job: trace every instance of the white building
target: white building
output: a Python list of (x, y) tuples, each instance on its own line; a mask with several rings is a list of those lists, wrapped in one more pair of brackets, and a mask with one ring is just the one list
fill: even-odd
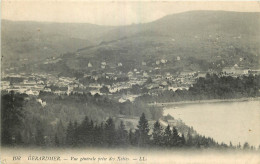
[(92, 66), (92, 65), (89, 61), (88, 66), (90, 69)]
[(148, 77), (148, 73), (147, 72), (143, 72), (143, 75), (144, 77)]
[(167, 63), (167, 60), (165, 59), (161, 59), (161, 63), (163, 64)]
[(128, 72), (128, 77), (132, 77), (133, 76), (133, 72), (129, 71), (131, 72)]

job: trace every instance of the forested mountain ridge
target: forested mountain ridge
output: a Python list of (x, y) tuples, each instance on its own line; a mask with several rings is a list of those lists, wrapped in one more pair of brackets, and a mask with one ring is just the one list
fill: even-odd
[(102, 34), (106, 29), (110, 30), (109, 29), (113, 27), (106, 27), (85, 23), (61, 23), (43, 22), (21, 21), (16, 21), (2, 20), (1, 22), (2, 30), (1, 28), (2, 46), (2, 62), (3, 66), (12, 66), (25, 64), (30, 63), (37, 62), (50, 57), (57, 57), (64, 53), (73, 52), (82, 47), (94, 44), (92, 38)]
[[(259, 64), (260, 31), (259, 33), (260, 21), (260, 13), (254, 13), (231, 12), (221, 11), (192, 11), (184, 13), (169, 15), (153, 22), (141, 24), (136, 24), (125, 26), (102, 26), (86, 24), (69, 24), (47, 23), (23, 22), (16, 22), (2, 21), (2, 42), (3, 56), (11, 59), (11, 61), (3, 60), (7, 65), (18, 57), (23, 61), (23, 55), (27, 54), (26, 60), (36, 59), (36, 57), (29, 58), (33, 55), (35, 56), (40, 55), (42, 59), (49, 57), (56, 57), (67, 52), (71, 52), (70, 57), (65, 59), (57, 64), (65, 65), (71, 69), (80, 70), (84, 71), (87, 66), (88, 61), (100, 62), (105, 61), (117, 63), (123, 61), (135, 63), (139, 61), (155, 62), (155, 60), (164, 59), (171, 61), (180, 56), (183, 64), (189, 65), (192, 61), (192, 66), (187, 69), (200, 70), (208, 70), (213, 63), (221, 63), (223, 60), (224, 66), (231, 66), (239, 62), (240, 58), (245, 59), (243, 65), (250, 67), (257, 67)], [(38, 39), (39, 44), (31, 41)], [(206, 64), (201, 66), (201, 62)], [(19, 24), (19, 30), (16, 29)]]
[[(102, 36), (103, 42), (97, 46), (84, 50), (80, 50), (80, 58), (96, 60), (96, 58), (108, 61), (114, 61), (118, 62), (123, 61), (131, 62), (142, 61), (153, 63), (157, 60), (166, 59), (169, 61), (174, 61), (179, 56), (183, 60), (181, 64), (190, 63), (194, 66), (188, 69), (201, 70), (208, 70), (213, 63), (218, 64), (224, 63), (223, 66), (232, 66), (237, 63), (238, 63), (240, 58), (245, 59), (243, 64), (252, 67), (259, 65), (259, 47), (260, 43), (259, 39), (260, 35), (259, 31), (260, 25), (260, 13), (244, 13), (217, 11), (192, 11), (190, 12), (170, 15), (150, 23), (135, 25), (120, 27), (111, 30)], [(75, 57), (75, 61), (80, 62)], [(195, 60), (202, 60), (202, 65), (200, 61)], [(175, 67), (177, 63), (173, 63)]]

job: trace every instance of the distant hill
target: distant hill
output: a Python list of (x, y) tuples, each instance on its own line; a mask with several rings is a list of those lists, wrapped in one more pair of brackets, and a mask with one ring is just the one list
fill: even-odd
[[(51, 43), (53, 51), (55, 50), (61, 53), (68, 51), (73, 52), (69, 55), (61, 56), (61, 61), (58, 62), (55, 67), (65, 68), (73, 70), (86, 71), (88, 62), (96, 63), (93, 68), (99, 67), (98, 63), (105, 61), (112, 63), (123, 62), (123, 65), (129, 69), (140, 66), (143, 60), (150, 66), (157, 60), (162, 59), (167, 59), (170, 65), (164, 69), (174, 69), (171, 71), (182, 70), (206, 70), (210, 68), (229, 66), (236, 64), (240, 66), (253, 67), (259, 66), (260, 44), (260, 13), (231, 12), (221, 11), (191, 11), (184, 13), (169, 15), (153, 22), (126, 26), (112, 27), (106, 27), (87, 24), (49, 24), (41, 23), (42, 37), (47, 39), (39, 39), (40, 44), (44, 49), (44, 44)], [(31, 36), (31, 29), (35, 30), (33, 38), (38, 37), (37, 31), (39, 24), (30, 22), (22, 22), (23, 26), (18, 27), (14, 25), (8, 30), (3, 27), (2, 35), (4, 32), (2, 45), (10, 48), (3, 52), (9, 53), (12, 52), (18, 55), (26, 41), (15, 42), (11, 40), (8, 45), (5, 45), (10, 37), (8, 36), (4, 37), (8, 32), (20, 39), (23, 37), (14, 34), (20, 33), (18, 29), (22, 29), (24, 34)], [(34, 44), (29, 43), (29, 47), (25, 48), (28, 51), (35, 48), (37, 51), (38, 47), (30, 47), (36, 43), (32, 41)], [(17, 48), (18, 53), (14, 52), (13, 47)], [(179, 61), (175, 60), (178, 56), (182, 59)], [(48, 64), (44, 66), (51, 67)], [(55, 37), (58, 39), (51, 39)]]
[(43, 59), (50, 57), (55, 57), (59, 56), (64, 53), (77, 51), (76, 50), (87, 45), (91, 45), (95, 43), (93, 37), (96, 37), (97, 34), (101, 34), (105, 31), (110, 29), (112, 27), (106, 27), (84, 23), (85, 24), (57, 23), (29, 22), (23, 21), (14, 21), (2, 20), (1, 28), (2, 28), (1, 34), (2, 36), (2, 64), (7, 66), (14, 65), (31, 62), (36, 62)]
[(223, 11), (191, 11), (182, 13), (169, 15), (150, 23), (120, 27), (108, 32), (106, 37), (110, 40), (127, 36), (138, 35), (142, 34), (145, 35), (153, 33), (156, 35), (173, 36), (183, 36), (196, 35), (217, 34), (215, 33), (224, 34), (235, 35), (239, 34), (244, 35), (259, 35), (260, 17), (260, 13), (231, 12)]
[[(138, 65), (141, 61), (145, 61), (149, 63), (155, 62), (155, 60), (166, 59), (172, 62), (172, 67), (184, 67), (190, 69), (207, 70), (213, 63), (217, 66), (219, 63), (222, 67), (237, 64), (241, 66), (255, 67), (259, 65), (260, 45), (260, 13), (247, 13), (216, 11), (192, 11), (184, 13), (170, 15), (150, 23), (126, 26), (119, 27), (106, 32), (101, 36), (103, 40), (100, 45), (79, 50), (81, 61), (76, 58), (73, 59), (77, 65), (84, 65), (82, 58), (89, 58), (89, 60), (102, 60), (114, 62), (126, 61)], [(183, 60), (178, 63), (174, 62), (179, 55)]]

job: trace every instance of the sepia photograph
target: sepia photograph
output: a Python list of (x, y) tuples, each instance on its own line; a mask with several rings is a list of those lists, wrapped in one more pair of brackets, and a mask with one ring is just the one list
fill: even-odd
[(128, 1), (52, 0), (45, 1), (35, 0), (1, 0), (1, 7), (1, 122), (1, 143), (0, 164), (68, 164), (77, 163), (88, 164), (97, 163), (120, 164), (133, 163), (138, 164), (147, 163), (185, 164), (202, 163), (209, 164), (216, 163), (231, 164), (235, 163), (260, 164), (260, 1), (148, 1)]

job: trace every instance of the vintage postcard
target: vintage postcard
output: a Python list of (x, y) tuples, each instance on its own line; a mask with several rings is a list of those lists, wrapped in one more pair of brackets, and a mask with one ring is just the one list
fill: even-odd
[(260, 164), (260, 3), (256, 1), (213, 1), (122, 1), (50, 0), (46, 1), (34, 0), (2, 0), (1, 5), (1, 160), (0, 164), (55, 164), (80, 163), (84, 164), (101, 163), (117, 164), (134, 163), (138, 164), (147, 163), (190, 163), (223, 163), (230, 164), (235, 163)]

